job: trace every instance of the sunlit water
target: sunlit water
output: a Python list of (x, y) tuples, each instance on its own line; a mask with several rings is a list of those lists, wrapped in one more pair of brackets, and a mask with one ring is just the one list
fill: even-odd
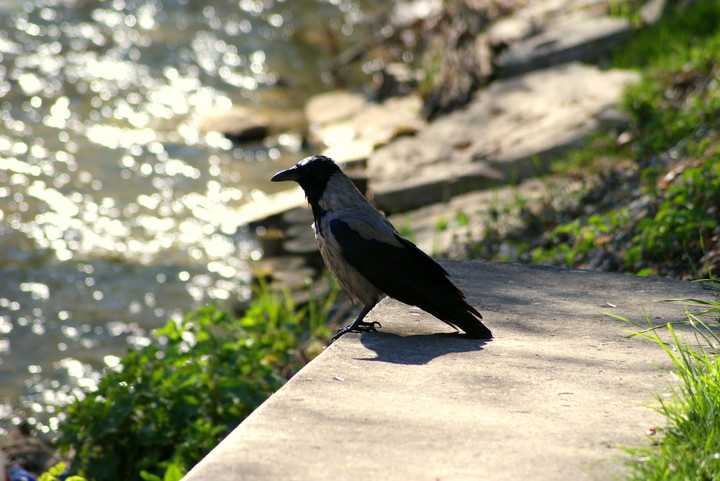
[(28, 3), (0, 0), (0, 417), (18, 423), (17, 408), (21, 406), (42, 431), (57, 428), (57, 408), (79, 387), (92, 387), (103, 364), (114, 364), (129, 346), (143, 346), (152, 329), (200, 304), (214, 302), (230, 305), (248, 296), (248, 261), (262, 255), (248, 233), (222, 224), (229, 211), (270, 190), (269, 176), (302, 157), (300, 137), (282, 134), (251, 146), (235, 147), (220, 134), (199, 132), (199, 121), (207, 110), (249, 103), (280, 108), (299, 108), (308, 96), (323, 89), (320, 73), (329, 60), (323, 33), (328, 27), (349, 43), (360, 32), (355, 26), (362, 16), (358, 1), (280, 0), (141, 1), (117, 0), (96, 2), (51, 0)]

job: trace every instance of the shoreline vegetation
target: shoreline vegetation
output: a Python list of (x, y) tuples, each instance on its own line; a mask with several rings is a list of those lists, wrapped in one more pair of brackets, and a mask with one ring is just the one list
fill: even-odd
[[(548, 176), (582, 180), (589, 186), (558, 204), (552, 194), (530, 204), (518, 199), (519, 206), (498, 206), (480, 238), (470, 239), (456, 256), (537, 263), (685, 279), (707, 279), (720, 275), (720, 124), (720, 0), (679, 2), (656, 24), (633, 34), (608, 60), (612, 66), (640, 70), (643, 80), (627, 90), (622, 107), (631, 120), (619, 139), (600, 132), (584, 146), (556, 159)], [(271, 290), (261, 283), (246, 314), (238, 316), (207, 306), (187, 314), (182, 323), (169, 322), (155, 333), (150, 346), (129, 352), (116, 368), (106, 370), (96, 390), (66, 408), (58, 446), (65, 455), (72, 453), (71, 471), (88, 480), (141, 479), (148, 481), (175, 481), (266, 398), (323, 349), (329, 339), (328, 317), (337, 312), (338, 288), (318, 289), (316, 284), (307, 285), (312, 291), (307, 305), (297, 305), (290, 295)], [(686, 363), (695, 359), (677, 338), (681, 358), (666, 344), (661, 344), (675, 360), (679, 371), (705, 372)], [(679, 412), (665, 406), (670, 424), (658, 446), (672, 438)], [(504, 217), (509, 211), (518, 212), (519, 226), (508, 230)], [(700, 363), (712, 368), (717, 352), (709, 349)], [(636, 16), (636, 8), (622, 9), (622, 2), (613, 2), (621, 15)], [(653, 455), (644, 450), (637, 457), (644, 470)], [(42, 476), (45, 481), (59, 480), (61, 468)], [(668, 463), (664, 475), (651, 479), (677, 479)], [(715, 447), (720, 443), (720, 428), (711, 430)], [(688, 401), (679, 396), (678, 405)]]
[(338, 292), (336, 288), (311, 293), (307, 305), (298, 306), (288, 292), (273, 291), (262, 282), (255, 290), (252, 304), (244, 315), (234, 316), (213, 306), (202, 307), (190, 313), (179, 324), (170, 319), (164, 327), (154, 332), (150, 346), (130, 352), (115, 369), (106, 371), (97, 390), (67, 408), (67, 420), (58, 441), (60, 449), (76, 453), (72, 468), (88, 479), (141, 479), (149, 481), (177, 478), (210, 450), (261, 403), (322, 350), (329, 341), (328, 319)]
[[(539, 204), (522, 206), (519, 216), (524, 219), (519, 229), (504, 233), (490, 227), (487, 237), (469, 245), (468, 254), (471, 258), (475, 252), (497, 260), (508, 260), (686, 279), (708, 278), (718, 274), (720, 263), (720, 141), (718, 118), (720, 91), (718, 84), (720, 35), (717, 17), (720, 7), (716, 1), (691, 3), (637, 34), (632, 41), (613, 52), (613, 67), (640, 69), (643, 79), (626, 90), (622, 107), (630, 117), (629, 128), (616, 139), (600, 132), (584, 146), (556, 159), (552, 168), (555, 174), (582, 178), (590, 186), (558, 209), (550, 195)], [(500, 253), (509, 250), (519, 254), (508, 258)]]

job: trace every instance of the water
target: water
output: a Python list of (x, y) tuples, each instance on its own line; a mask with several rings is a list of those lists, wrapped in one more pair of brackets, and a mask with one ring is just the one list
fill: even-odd
[(262, 255), (249, 233), (224, 225), (229, 211), (275, 187), (267, 181), (272, 174), (305, 156), (298, 135), (280, 135), (241, 149), (218, 134), (200, 132), (197, 127), (205, 111), (237, 105), (261, 105), (273, 108), (298, 108), (312, 94), (324, 89), (320, 74), (330, 58), (325, 47), (325, 24), (347, 44), (363, 33), (358, 25), (371, 1), (315, 0), (106, 1), (46, 0), (30, 3), (0, 0), (0, 418), (18, 423), (20, 407), (38, 428), (47, 432), (58, 428), (57, 406), (67, 401), (79, 387), (93, 387), (102, 366), (115, 364), (128, 347), (147, 344), (149, 331), (201, 304), (211, 302), (229, 305), (248, 297), (248, 262)]

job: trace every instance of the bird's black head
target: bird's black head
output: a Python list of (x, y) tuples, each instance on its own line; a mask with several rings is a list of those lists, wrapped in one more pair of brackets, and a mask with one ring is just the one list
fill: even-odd
[(272, 177), (271, 181), (275, 182), (282, 181), (296, 181), (304, 190), (310, 204), (316, 206), (324, 192), (330, 178), (335, 174), (342, 172), (333, 160), (328, 157), (320, 155), (315, 155), (302, 160), (295, 166), (287, 170), (278, 173)]

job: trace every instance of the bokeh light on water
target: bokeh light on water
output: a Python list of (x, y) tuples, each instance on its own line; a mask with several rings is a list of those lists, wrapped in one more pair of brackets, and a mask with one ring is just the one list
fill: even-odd
[(221, 135), (198, 131), (199, 119), (210, 110), (244, 104), (260, 104), (274, 108), (298, 108), (309, 95), (320, 90), (320, 72), (328, 59), (323, 48), (323, 24), (345, 36), (352, 35), (360, 13), (357, 1), (212, 0), (208, 2), (114, 0), (95, 2), (70, 0), (10, 1), (0, 3), (0, 417), (19, 422), (12, 409), (22, 405), (33, 423), (46, 432), (57, 427), (56, 405), (66, 402), (78, 387), (92, 388), (103, 365), (112, 367), (128, 346), (146, 345), (150, 330), (200, 304), (214, 301), (228, 306), (248, 296), (248, 260), (260, 256), (254, 241), (227, 221), (233, 209), (274, 187), (266, 181), (273, 173), (302, 157), (300, 138), (289, 133), (239, 148)]

